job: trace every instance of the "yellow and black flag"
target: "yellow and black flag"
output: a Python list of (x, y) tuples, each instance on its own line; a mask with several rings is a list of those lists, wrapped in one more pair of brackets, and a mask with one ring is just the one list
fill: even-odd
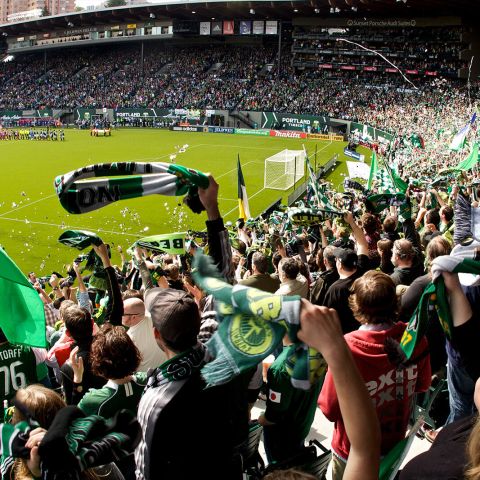
[(239, 156), (238, 157), (237, 162), (238, 184), (238, 191), (239, 213), (239, 217), (245, 220), (251, 217), (249, 207), (247, 194)]

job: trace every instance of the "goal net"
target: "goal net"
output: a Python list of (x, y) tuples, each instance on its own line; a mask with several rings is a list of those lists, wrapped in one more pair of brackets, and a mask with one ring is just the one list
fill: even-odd
[(293, 186), (295, 182), (299, 180), (304, 176), (305, 154), (305, 150), (290, 150), (286, 149), (265, 159), (264, 178), (264, 188), (280, 190), (287, 190)]

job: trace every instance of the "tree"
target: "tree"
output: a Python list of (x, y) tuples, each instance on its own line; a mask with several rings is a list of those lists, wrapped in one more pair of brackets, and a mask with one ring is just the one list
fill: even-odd
[(106, 2), (106, 6), (107, 8), (114, 7), (122, 6), (126, 5), (126, 1), (124, 0), (109, 0)]

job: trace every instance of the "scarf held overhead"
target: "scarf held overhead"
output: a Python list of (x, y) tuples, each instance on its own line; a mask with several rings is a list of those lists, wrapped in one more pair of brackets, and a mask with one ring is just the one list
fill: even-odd
[[(197, 187), (205, 189), (209, 186), (209, 178), (201, 172), (175, 164), (161, 163), (150, 163), (120, 162), (108, 164), (97, 164), (84, 167), (56, 177), (54, 184), (56, 192), (61, 204), (69, 213), (78, 214), (93, 211), (120, 200), (134, 198), (154, 194), (158, 194), (170, 196), (179, 196), (196, 192)], [(116, 177), (91, 180), (86, 180), (94, 177)]]
[(470, 251), (471, 258), (465, 258), (465, 256), (453, 256), (453, 255), (437, 257), (432, 264), (432, 282), (427, 285), (423, 292), (418, 305), (407, 326), (401, 340), (400, 345), (407, 359), (410, 359), (418, 343), (425, 333), (430, 322), (432, 314), (435, 312), (438, 317), (441, 326), (447, 338), (451, 339), (453, 327), (452, 315), (448, 301), (444, 282), (441, 272), (466, 273), (480, 275), (480, 262), (474, 258), (474, 251)]
[(297, 340), (297, 333), (300, 328), (300, 316), (301, 300), (299, 296), (290, 296), (272, 295), (253, 288), (237, 285), (233, 287), (219, 278), (219, 275), (209, 258), (201, 254), (196, 254), (194, 261), (193, 278), (200, 288), (213, 295), (217, 303), (218, 330), (206, 345), (214, 360), (206, 364), (201, 373), (210, 386), (225, 383), (242, 372), (257, 365), (280, 345), (286, 332), (291, 340), (297, 344), (287, 362), (287, 370), (291, 377), (292, 386), (307, 390), (325, 374), (326, 364), (322, 356), (315, 350)]

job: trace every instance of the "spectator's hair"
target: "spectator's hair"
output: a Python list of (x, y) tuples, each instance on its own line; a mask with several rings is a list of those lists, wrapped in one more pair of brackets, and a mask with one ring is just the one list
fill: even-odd
[(272, 263), (275, 268), (278, 269), (279, 262), (281, 261), (282, 257), (279, 252), (275, 252), (272, 257)]
[(318, 249), (318, 250), (315, 258), (317, 266), (321, 269), (325, 268), (324, 267), (324, 250), (321, 248)]
[(302, 259), (296, 259), (297, 263), (299, 267), (299, 272), (304, 278), (308, 280), (310, 277), (310, 273), (308, 267), (305, 263), (300, 260)]
[(172, 280), (178, 280), (179, 276), (179, 267), (177, 264), (173, 263), (169, 265), (168, 264), (165, 268), (166, 273), (167, 271), (168, 277)]
[[(30, 385), (23, 389), (18, 390), (15, 398), (41, 427), (48, 430), (52, 423), (58, 411), (67, 405), (60, 395), (51, 389), (38, 384)], [(15, 408), (12, 419), (12, 423), (15, 424), (26, 419), (23, 414), (21, 409)]]
[(169, 254), (164, 254), (162, 258), (163, 265), (165, 265), (165, 266), (173, 264), (175, 260), (175, 258), (174, 256)]
[(449, 242), (442, 236), (438, 235), (431, 240), (428, 244), (426, 248), (426, 257), (428, 265), (430, 266), (433, 260), (438, 257), (445, 255), (450, 255), (451, 250), (451, 246)]
[(70, 300), (64, 300), (61, 304), (59, 308), (59, 317), (62, 321), (64, 317), (65, 310), (73, 306), (76, 306), (75, 302), (74, 302)]
[(349, 298), (349, 304), (354, 316), (359, 323), (364, 324), (377, 324), (395, 321), (398, 309), (398, 302), (395, 285), (392, 279), (387, 275), (381, 272), (375, 271), (368, 271), (361, 277), (355, 280), (351, 288), (352, 293)]
[(77, 343), (81, 344), (90, 343), (93, 335), (93, 327), (91, 315), (87, 310), (77, 306), (71, 306), (64, 311), (63, 319), (64, 319), (65, 326), (71, 336)]
[(332, 267), (336, 267), (336, 259), (334, 254), (335, 248), (334, 246), (330, 245), (328, 245), (323, 251), (323, 256), (327, 263)]
[(381, 257), (384, 258), (391, 259), (393, 246), (393, 242), (390, 240), (386, 239), (382, 239), (377, 242), (377, 247), (380, 252)]
[(350, 233), (348, 229), (344, 226), (340, 225), (336, 227), (335, 234), (336, 238), (348, 238)]
[(394, 242), (393, 246), (393, 250), (396, 250), (396, 256), (402, 260), (412, 260), (415, 254), (412, 244), (409, 240), (405, 239), (399, 239)]
[(452, 207), (448, 205), (446, 205), (441, 208), (441, 211), (447, 222), (449, 222), (453, 219), (454, 215), (454, 211)]
[(237, 247), (236, 249), (241, 256), (242, 254), (242, 256), (246, 254), (247, 246), (243, 240), (237, 239)]
[(467, 447), (468, 467), (465, 473), (465, 480), (480, 480), (480, 417), (478, 417), (470, 433), (468, 440)]
[(377, 217), (374, 215), (370, 213), (366, 213), (362, 215), (361, 220), (363, 229), (365, 233), (366, 234), (371, 236), (378, 232), (380, 228), (380, 223)]
[(391, 216), (387, 216), (383, 222), (382, 228), (385, 233), (393, 233), (396, 231), (397, 223), (395, 218)]
[(300, 269), (298, 263), (295, 259), (291, 258), (284, 258), (279, 262), (279, 267), (283, 272), (286, 278), (290, 280), (296, 279), (300, 271)]
[(8, 340), (5, 334), (1, 328), (0, 329), (0, 343), (4, 343), (9, 341)]
[(252, 266), (255, 266), (257, 271), (262, 274), (266, 274), (268, 267), (268, 261), (266, 257), (263, 253), (259, 252), (254, 252), (252, 256)]
[(438, 230), (440, 223), (440, 217), (439, 210), (437, 209), (431, 209), (426, 213), (425, 218), (425, 224), (433, 224)]
[(144, 299), (144, 297), (143, 292), (133, 289), (126, 289), (122, 294), (122, 300), (124, 301), (130, 298), (137, 298), (143, 301)]
[(140, 352), (128, 335), (124, 327), (118, 326), (107, 325), (100, 330), (93, 340), (90, 355), (90, 360), (93, 374), (109, 379), (121, 379), (133, 374), (137, 370), (141, 360)]

